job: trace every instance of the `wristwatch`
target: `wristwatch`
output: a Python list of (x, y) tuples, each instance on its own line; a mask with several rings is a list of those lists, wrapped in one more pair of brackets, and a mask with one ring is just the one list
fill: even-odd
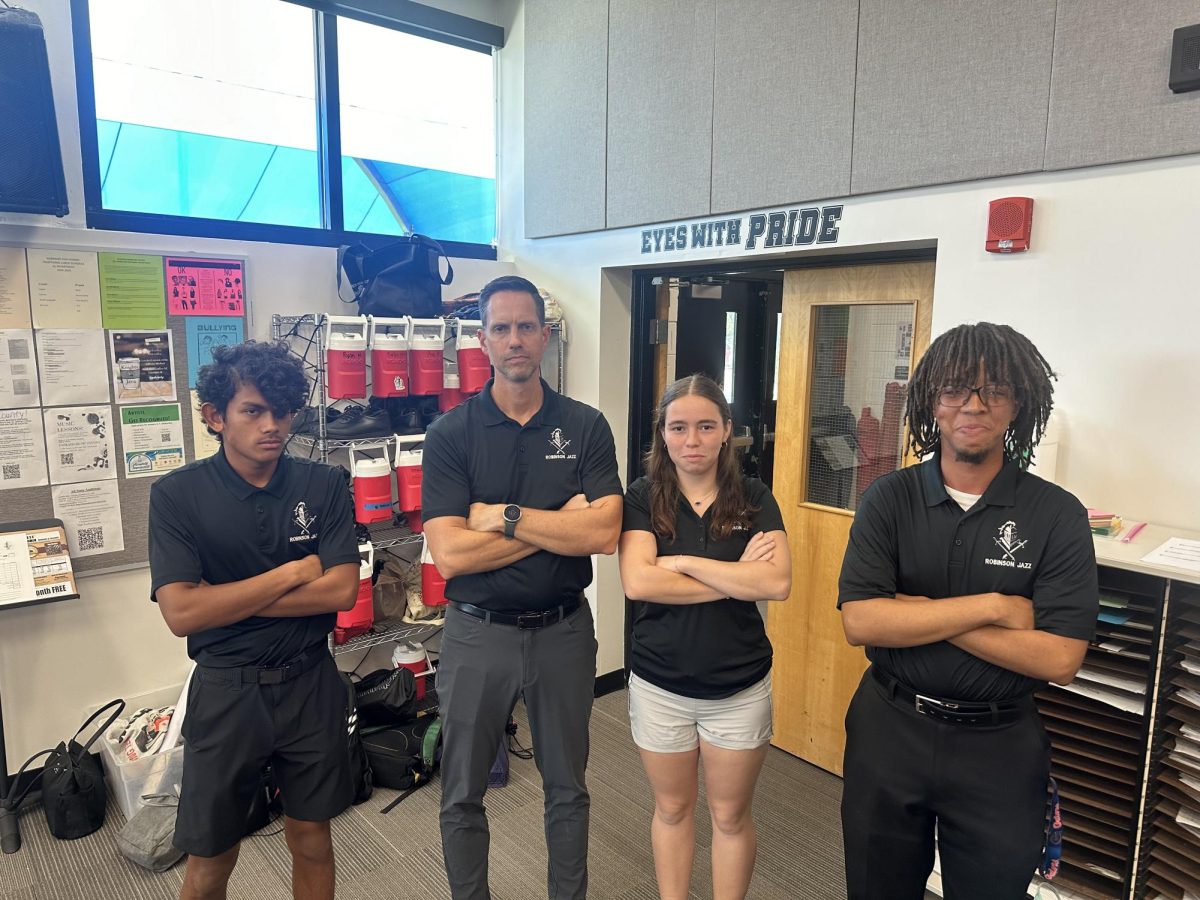
[(505, 506), (502, 514), (504, 523), (504, 528), (503, 532), (506, 539), (513, 539), (515, 536), (515, 529), (522, 516), (522, 511), (521, 507), (515, 504), (509, 504)]

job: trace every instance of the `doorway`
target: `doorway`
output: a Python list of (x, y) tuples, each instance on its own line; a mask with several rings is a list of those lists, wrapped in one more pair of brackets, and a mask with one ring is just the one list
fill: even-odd
[(929, 343), (933, 284), (932, 250), (816, 261), (767, 263), (736, 269), (712, 267), (641, 273), (635, 278), (629, 472), (631, 479), (641, 474), (653, 410), (666, 383), (697, 371), (710, 375), (729, 392), (743, 471), (769, 484), (783, 513), (793, 562), (793, 588), (788, 602), (762, 604), (775, 654), (775, 746), (837, 774), (841, 774), (844, 712), (866, 664), (864, 652), (845, 643), (836, 603), (838, 575), (857, 501), (871, 481), (910, 461), (904, 457), (903, 409), (910, 372)]

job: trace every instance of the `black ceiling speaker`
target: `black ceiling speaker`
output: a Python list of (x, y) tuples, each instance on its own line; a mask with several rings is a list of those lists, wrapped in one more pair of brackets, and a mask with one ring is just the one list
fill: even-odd
[(1200, 24), (1179, 28), (1174, 31), (1169, 86), (1173, 92), (1180, 93), (1200, 89)]
[(0, 6), (0, 211), (48, 214), (64, 217), (68, 211), (67, 199), (44, 34), (40, 19), (32, 12)]

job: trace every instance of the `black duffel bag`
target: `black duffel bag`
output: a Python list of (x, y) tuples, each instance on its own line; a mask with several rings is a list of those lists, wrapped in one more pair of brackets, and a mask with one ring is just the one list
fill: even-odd
[(354, 683), (354, 700), (358, 714), (364, 725), (391, 725), (412, 720), (416, 713), (416, 686), (413, 672), (405, 667), (373, 671)]
[[(93, 713), (69, 741), (61, 742), (57, 747), (34, 755), (21, 767), (5, 806), (15, 811), (32, 788), (41, 785), (43, 807), (51, 834), (59, 839), (70, 840), (81, 838), (98, 830), (104, 824), (107, 796), (101, 765), (89, 752), (92, 746), (113, 724), (125, 709), (125, 701), (117, 699)], [(17, 796), (17, 786), (21, 776), (31, 764), (42, 756), (47, 756), (42, 772)], [(83, 745), (79, 743), (80, 736), (95, 722), (106, 714), (107, 718)]]
[(406, 724), (364, 730), (362, 741), (373, 773), (375, 786), (404, 791), (401, 795), (380, 811), (386, 813), (416, 790), (429, 782), (439, 765), (441, 756), (441, 721), (436, 713), (428, 713)]
[[(344, 248), (339, 253), (338, 283), (340, 288), (343, 273), (355, 292), (353, 301), (358, 304), (360, 316), (399, 317), (434, 318), (441, 315), (441, 287), (453, 281), (453, 268), (439, 242), (418, 234), (411, 234), (372, 251), (362, 244)], [(441, 259), (446, 259), (446, 276), (441, 275)]]

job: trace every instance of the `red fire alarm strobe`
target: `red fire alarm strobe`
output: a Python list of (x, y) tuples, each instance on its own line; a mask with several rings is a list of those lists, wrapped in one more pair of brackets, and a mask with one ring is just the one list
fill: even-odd
[(991, 201), (989, 205), (988, 230), (985, 248), (988, 252), (1007, 253), (1026, 251), (1029, 247), (1032, 224), (1033, 199), (1026, 197), (1009, 197)]

